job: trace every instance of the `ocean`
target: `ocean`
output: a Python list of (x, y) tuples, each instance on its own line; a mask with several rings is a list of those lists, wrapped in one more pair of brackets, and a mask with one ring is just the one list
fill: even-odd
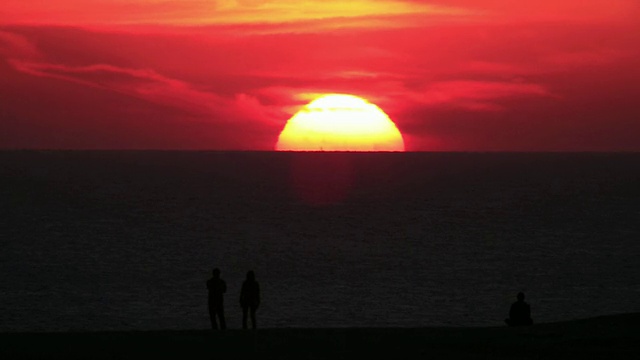
[(206, 281), (217, 266), (228, 286), (224, 307), (229, 328), (241, 327), (240, 287), (247, 271), (254, 269), (263, 299), (258, 314), (258, 328), (485, 326), (501, 326), (518, 291), (524, 291), (535, 322), (549, 322), (628, 312), (640, 312), (640, 154), (608, 153), (330, 153), (115, 151), (1, 151), (0, 164), (0, 332), (195, 329), (209, 328)]

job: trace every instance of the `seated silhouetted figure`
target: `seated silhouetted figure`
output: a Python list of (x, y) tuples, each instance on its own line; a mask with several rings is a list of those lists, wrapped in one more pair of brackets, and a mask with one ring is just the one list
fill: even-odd
[(220, 278), (220, 269), (214, 268), (212, 274), (212, 278), (207, 281), (208, 295), (208, 306), (212, 329), (217, 329), (218, 327), (216, 320), (216, 315), (220, 322), (220, 327), (222, 330), (226, 329), (226, 324), (224, 315), (223, 300), (223, 295), (226, 291), (226, 282)]
[(509, 318), (504, 321), (510, 326), (528, 326), (534, 324), (531, 318), (530, 307), (524, 300), (525, 296), (521, 291), (517, 296), (517, 301), (514, 303), (512, 305), (509, 312)]
[(243, 329), (247, 329), (247, 315), (250, 313), (252, 324), (252, 328), (256, 329), (257, 326), (256, 321), (256, 310), (258, 309), (260, 302), (260, 291), (258, 282), (255, 279), (255, 275), (253, 271), (249, 271), (246, 276), (246, 279), (243, 283), (240, 298), (240, 303), (243, 313), (242, 323)]

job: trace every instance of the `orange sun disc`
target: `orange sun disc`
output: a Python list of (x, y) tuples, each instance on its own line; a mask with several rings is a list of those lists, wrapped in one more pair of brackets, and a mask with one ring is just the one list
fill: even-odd
[(284, 151), (405, 151), (404, 143), (401, 133), (391, 119), (377, 106), (358, 96), (339, 94), (327, 94), (319, 97), (312, 101), (295, 114), (286, 124), (280, 135), (275, 150)]

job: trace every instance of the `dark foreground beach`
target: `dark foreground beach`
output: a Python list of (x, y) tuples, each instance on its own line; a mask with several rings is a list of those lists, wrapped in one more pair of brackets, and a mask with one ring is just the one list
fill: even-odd
[(204, 359), (221, 358), (230, 359), (251, 358), (306, 359), (341, 358), (352, 359), (361, 357), (476, 359), (522, 358), (559, 359), (636, 359), (640, 357), (640, 313), (607, 316), (581, 320), (536, 325), (523, 328), (491, 327), (487, 328), (419, 328), (413, 329), (387, 328), (303, 329), (262, 329), (255, 331), (228, 330), (221, 333), (204, 330), (176, 331), (68, 333), (0, 333), (0, 358), (5, 359), (116, 359), (167, 358)]

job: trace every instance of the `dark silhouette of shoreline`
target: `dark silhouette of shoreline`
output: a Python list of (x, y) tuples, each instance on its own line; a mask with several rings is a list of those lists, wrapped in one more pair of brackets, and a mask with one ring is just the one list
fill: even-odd
[(0, 359), (131, 359), (149, 358), (158, 359), (190, 359), (221, 358), (244, 359), (266, 358), (295, 359), (377, 358), (496, 359), (514, 358), (525, 359), (636, 359), (640, 351), (640, 332), (636, 331), (640, 319), (640, 312), (553, 323), (538, 324), (524, 328), (499, 327), (471, 328), (351, 328), (261, 329), (256, 331), (230, 330), (223, 332), (212, 332), (208, 330), (164, 331), (27, 333), (0, 333)]

